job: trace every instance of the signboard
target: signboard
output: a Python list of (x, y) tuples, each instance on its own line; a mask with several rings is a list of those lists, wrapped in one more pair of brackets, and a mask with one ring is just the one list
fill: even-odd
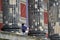
[(21, 17), (27, 18), (26, 17), (26, 5), (22, 3), (21, 4)]
[(48, 15), (47, 11), (44, 11), (44, 24), (48, 24)]

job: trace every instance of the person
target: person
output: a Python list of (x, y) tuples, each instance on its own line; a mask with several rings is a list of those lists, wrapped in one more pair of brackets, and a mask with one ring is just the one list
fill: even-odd
[(26, 25), (25, 27), (23, 22), (22, 27), (22, 32), (25, 33), (27, 29)]

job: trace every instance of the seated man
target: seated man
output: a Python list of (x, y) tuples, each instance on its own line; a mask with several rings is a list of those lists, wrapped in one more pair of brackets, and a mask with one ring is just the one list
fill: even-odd
[(22, 27), (22, 32), (25, 33), (27, 29), (26, 25), (25, 27), (23, 22)]

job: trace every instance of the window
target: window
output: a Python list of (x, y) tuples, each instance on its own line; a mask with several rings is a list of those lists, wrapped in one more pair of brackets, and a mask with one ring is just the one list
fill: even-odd
[(18, 14), (19, 10), (18, 7), (16, 7), (16, 11)]
[(9, 3), (12, 5), (16, 5), (16, 0), (9, 0)]
[(0, 23), (3, 23), (3, 19), (1, 17), (0, 19)]
[(35, 8), (37, 8), (37, 4), (35, 4)]
[(38, 0), (35, 0), (35, 2), (38, 2)]
[(42, 1), (44, 0), (40, 0)]
[(59, 17), (60, 19), (60, 15), (59, 13)]
[(13, 14), (13, 17), (16, 17), (16, 14)]
[(59, 8), (59, 13), (58, 17), (60, 18), (60, 10)]
[(13, 12), (12, 8), (9, 8), (9, 13), (12, 13)]

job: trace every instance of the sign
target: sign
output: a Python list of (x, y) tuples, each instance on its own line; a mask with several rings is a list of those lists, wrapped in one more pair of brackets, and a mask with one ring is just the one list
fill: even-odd
[(44, 11), (44, 24), (48, 24), (48, 15), (47, 11)]
[(27, 18), (26, 17), (26, 5), (22, 3), (21, 4), (21, 17)]

